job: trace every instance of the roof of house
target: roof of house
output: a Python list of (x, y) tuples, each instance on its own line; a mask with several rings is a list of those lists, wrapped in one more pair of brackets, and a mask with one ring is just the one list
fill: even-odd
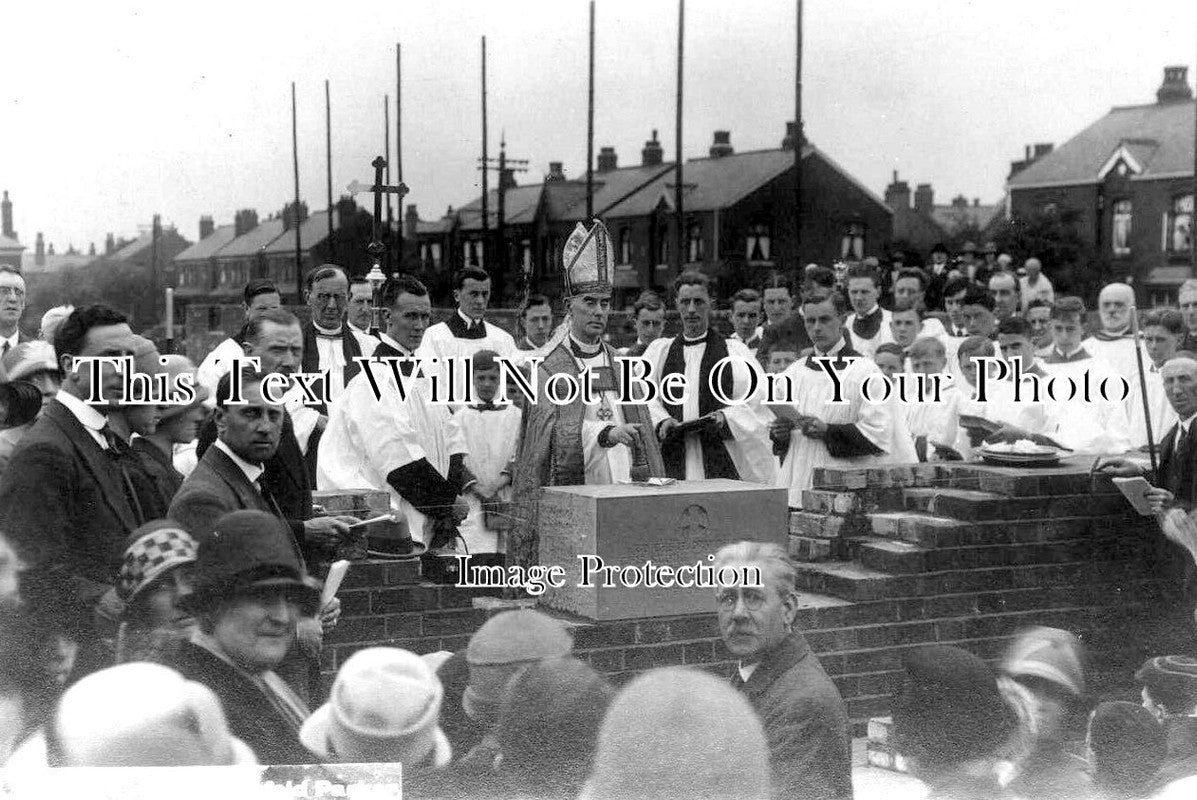
[[(504, 201), (505, 224), (527, 224), (533, 222), (540, 199), (543, 184), (538, 183), (510, 188), (506, 191)], [(455, 212), (461, 231), (482, 230), (481, 195), (468, 204), (460, 208)], [(498, 203), (498, 188), (489, 191), (487, 213), (492, 230), (497, 225)]]
[(934, 221), (950, 234), (965, 228), (975, 227), (980, 230), (985, 230), (997, 217), (1004, 213), (1004, 204), (986, 205), (971, 204), (967, 205), (935, 205), (930, 216)]
[[(695, 159), (685, 162), (683, 169), (683, 202), (685, 210), (706, 211), (731, 207), (794, 166), (794, 151), (789, 149), (769, 149)], [(622, 201), (598, 212), (613, 218), (644, 216), (650, 214), (663, 202), (673, 208), (675, 189), (674, 171), (671, 167)], [(850, 181), (888, 213), (892, 213), (880, 198), (822, 152), (808, 142), (801, 157), (806, 159), (815, 154)]]
[(174, 258), (175, 262), (204, 260), (213, 256), (222, 248), (234, 240), (235, 236), (235, 228), (233, 224), (218, 226), (210, 235), (193, 244)]
[[(314, 245), (328, 238), (328, 211), (313, 212), (299, 227), (301, 252), (306, 252)], [(293, 228), (280, 235), (263, 248), (265, 254), (295, 253), (295, 234)], [(334, 214), (333, 225), (334, 229), (340, 227)]]
[(429, 221), (423, 220), (417, 220), (416, 227), (417, 234), (434, 234), (447, 232), (452, 228), (453, 218), (449, 216), (442, 216), (441, 218)]
[(12, 238), (0, 235), (0, 252), (9, 251), (7, 252), (17, 251), (21, 251), (25, 249), (24, 245)]
[(1141, 169), (1133, 179), (1146, 180), (1159, 178), (1193, 176), (1194, 148), (1193, 125), (1195, 100), (1111, 108), (1110, 112), (1011, 178), (1008, 183), (1010, 189), (1098, 183), (1102, 178), (1102, 169), (1121, 148)]
[(265, 220), (249, 231), (226, 245), (216, 254), (218, 258), (229, 258), (251, 256), (256, 254), (272, 242), (284, 232), (284, 221), (280, 218)]
[(49, 272), (86, 266), (95, 261), (99, 260), (100, 256), (78, 253), (45, 255), (43, 265), (36, 264), (36, 253), (27, 251), (22, 254), (21, 265), (22, 271), (29, 272)]
[[(127, 260), (153, 246), (153, 234), (151, 230), (147, 230), (140, 233), (136, 239), (126, 244), (111, 255), (105, 259), (116, 261)], [(159, 242), (163, 236), (170, 234), (179, 235), (173, 227), (161, 227), (159, 231)]]

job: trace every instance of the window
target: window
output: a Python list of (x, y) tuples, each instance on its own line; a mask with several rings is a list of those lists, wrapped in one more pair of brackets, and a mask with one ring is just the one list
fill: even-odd
[(656, 262), (657, 266), (667, 266), (671, 263), (668, 230), (663, 226), (660, 231), (657, 246), (657, 257)]
[(464, 243), (464, 261), (466, 266), (477, 267), (483, 267), (484, 254), (481, 241), (476, 240), (471, 240)]
[(852, 258), (856, 260), (862, 259), (864, 251), (865, 226), (863, 222), (853, 221), (847, 224), (841, 244), (841, 257), (845, 259)]
[(1189, 194), (1173, 198), (1171, 211), (1167, 216), (1165, 228), (1165, 249), (1168, 253), (1179, 254), (1187, 254), (1191, 251), (1193, 231), (1192, 227), (1194, 206), (1194, 195)]
[(526, 275), (531, 275), (533, 271), (532, 258), (532, 241), (525, 239), (520, 242), (520, 262), (522, 271)]
[(1131, 200), (1119, 200), (1113, 204), (1112, 219), (1112, 234), (1111, 241), (1114, 255), (1129, 255), (1130, 251), (1131, 237), (1132, 213), (1133, 209)]
[(748, 262), (771, 262), (771, 238), (769, 226), (764, 224), (750, 225), (746, 241), (746, 254)]
[(439, 271), (441, 267), (441, 246), (439, 242), (427, 242), (422, 245), (422, 252), (421, 261), (424, 268), (435, 271)]
[(1045, 202), (1040, 207), (1040, 214), (1047, 216), (1054, 216), (1058, 214), (1058, 205), (1054, 202)]
[(691, 223), (687, 229), (687, 263), (697, 263), (705, 260), (705, 254), (704, 241), (702, 235), (702, 226), (698, 223)]
[(631, 232), (630, 228), (625, 226), (620, 229), (619, 238), (619, 265), (625, 265), (631, 264), (632, 258)]

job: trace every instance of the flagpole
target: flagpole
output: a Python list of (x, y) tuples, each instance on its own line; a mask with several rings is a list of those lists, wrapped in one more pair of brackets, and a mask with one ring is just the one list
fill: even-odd
[(336, 262), (333, 213), (332, 169), (331, 154), (331, 116), (330, 83), (326, 78), (325, 83), (326, 105), (326, 172), (327, 216), (328, 243), (330, 258)]
[(684, 12), (685, 0), (679, 0), (678, 13), (677, 81), (676, 99), (675, 141), (675, 198), (676, 252), (674, 261), (677, 273), (681, 272), (684, 259), (682, 251), (685, 241), (683, 199), (683, 158), (682, 149), (683, 121), (683, 56), (684, 34)]
[(303, 303), (303, 275), (299, 211), (300, 193), (297, 136), (296, 83), (292, 82), (293, 171), (294, 181), (294, 194), (293, 221), (295, 229), (295, 256), (297, 303)]
[(1131, 323), (1141, 396), (1143, 407), (1147, 441), (1152, 473), (1158, 474), (1157, 457), (1152, 428), (1150, 405), (1146, 382), (1143, 354), (1138, 318), (1138, 311), (1137, 307), (1131, 307)]
[(593, 196), (594, 142), (594, 96), (595, 60), (595, 0), (590, 0), (589, 9), (589, 61), (588, 84), (588, 114), (586, 191), (586, 219), (588, 226), (593, 216)]

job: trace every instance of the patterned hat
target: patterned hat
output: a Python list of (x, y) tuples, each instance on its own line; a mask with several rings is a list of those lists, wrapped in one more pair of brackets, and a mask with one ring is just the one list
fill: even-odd
[(585, 293), (611, 293), (613, 289), (613, 277), (614, 251), (608, 231), (601, 221), (595, 220), (589, 231), (579, 222), (564, 246), (563, 261), (565, 265), (565, 296), (570, 297)]
[(118, 596), (127, 604), (154, 583), (169, 570), (183, 564), (195, 562), (197, 557), (197, 542), (177, 524), (169, 520), (160, 520), (144, 524), (131, 533), (127, 544), (116, 587)]

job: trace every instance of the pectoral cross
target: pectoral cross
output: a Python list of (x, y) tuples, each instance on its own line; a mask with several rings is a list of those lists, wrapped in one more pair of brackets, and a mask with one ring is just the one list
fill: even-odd
[(381, 232), (382, 220), (382, 199), (384, 194), (395, 194), (402, 209), (402, 199), (409, 191), (408, 187), (402, 182), (395, 186), (385, 185), (383, 176), (388, 163), (381, 155), (372, 162), (375, 172), (374, 184), (370, 186), (365, 185), (356, 180), (350, 183), (347, 189), (353, 195), (369, 191), (374, 193), (373, 234), (373, 239), (366, 249), (374, 256), (376, 265), (380, 262), (382, 256), (386, 251), (386, 247), (382, 240)]

